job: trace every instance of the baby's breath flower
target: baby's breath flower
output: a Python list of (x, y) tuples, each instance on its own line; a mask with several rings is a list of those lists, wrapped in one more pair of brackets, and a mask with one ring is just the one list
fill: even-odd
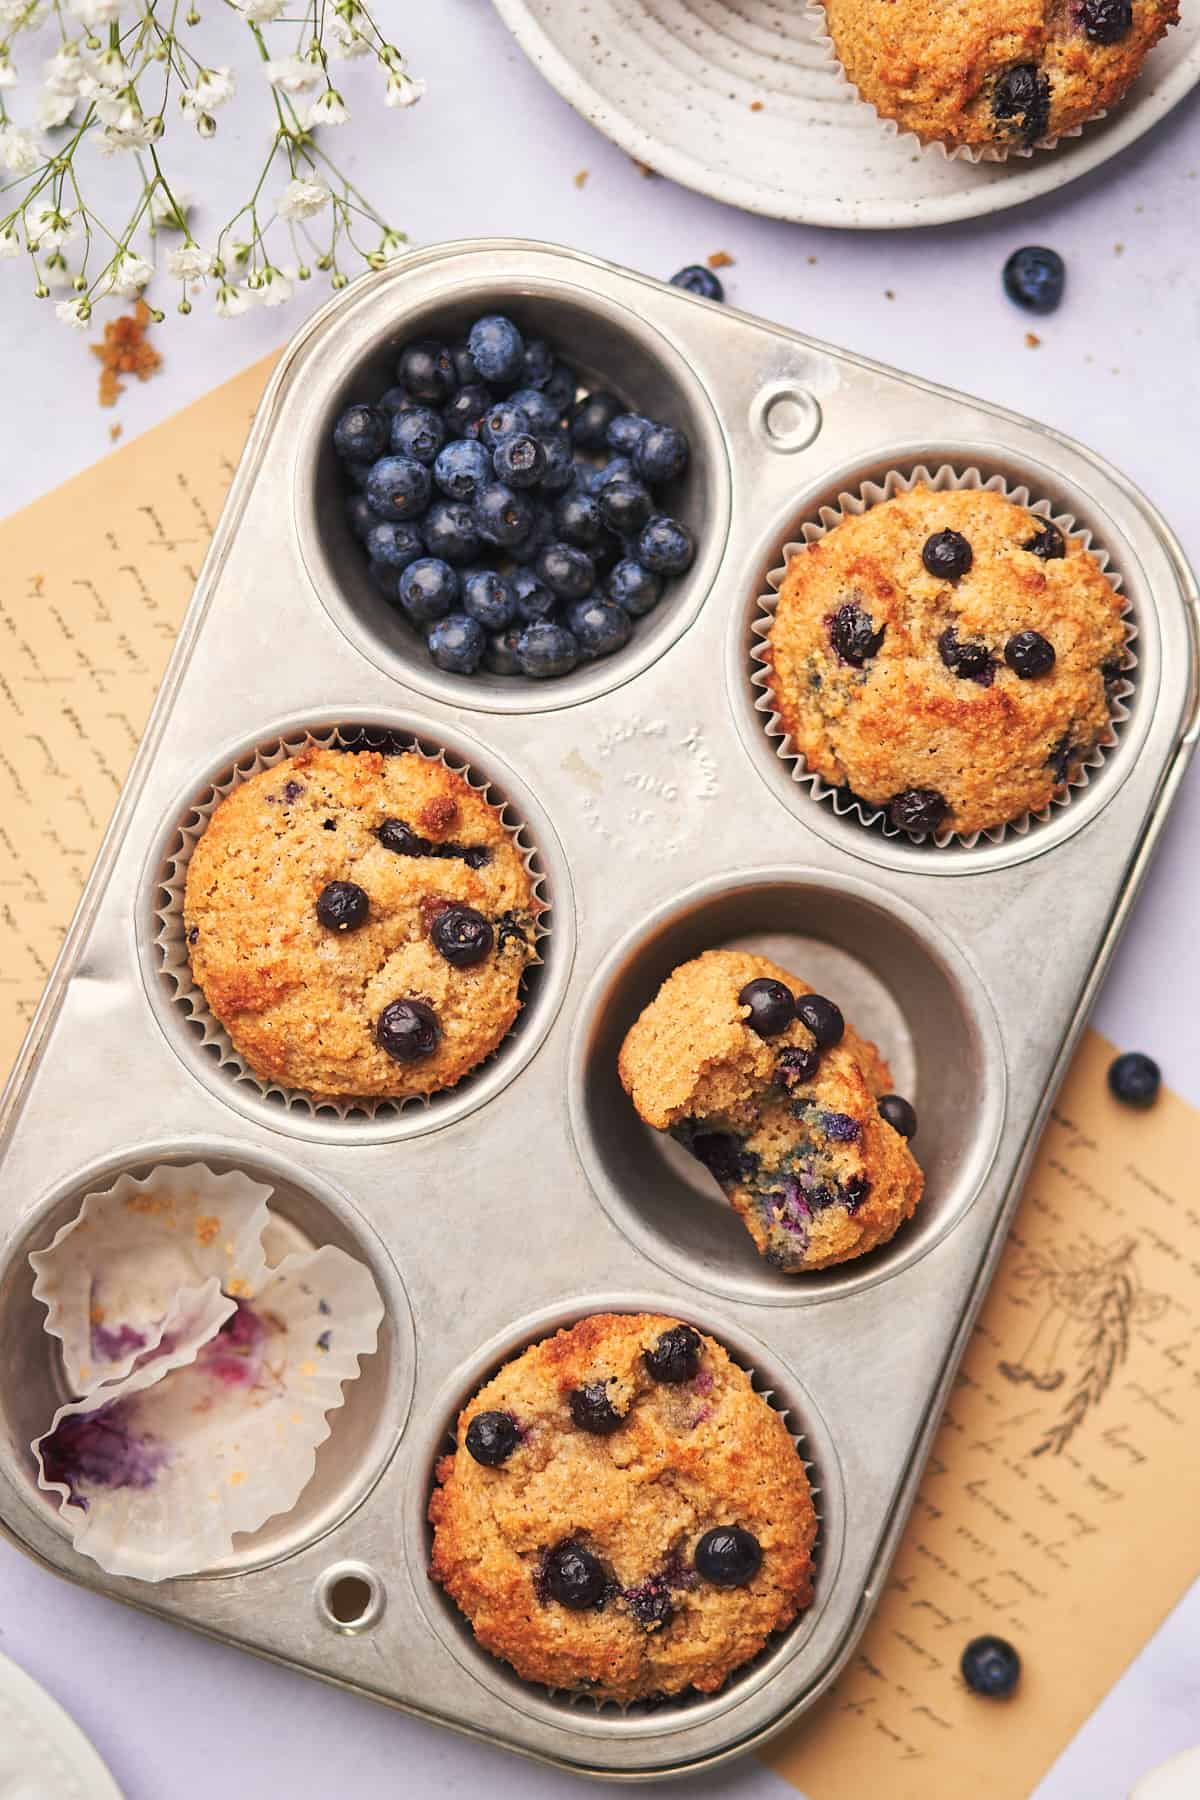
[(53, 204), (43, 204), (25, 215), (26, 239), (31, 250), (56, 250), (69, 241), (75, 235), (75, 223), (73, 215), (63, 213)]
[(323, 78), (320, 66), (307, 59), (291, 56), (283, 59), (266, 61), (263, 66), (267, 80), (272, 86), (289, 95), (297, 95), (317, 84)]
[(410, 76), (403, 68), (394, 69), (389, 78), (385, 92), (385, 105), (392, 108), (407, 108), (417, 103), (425, 93), (425, 82)]
[(292, 220), (303, 220), (315, 216), (327, 205), (330, 199), (330, 190), (324, 183), (310, 178), (295, 178), (287, 184), (277, 203), (277, 210), (281, 218)]
[(129, 84), (130, 71), (119, 51), (110, 47), (98, 56), (91, 58), (83, 65), (81, 82), (75, 91), (79, 92), (82, 85), (90, 79), (97, 87), (113, 93), (118, 92)]
[(23, 250), (18, 233), (10, 226), (0, 232), (0, 258), (11, 259), (19, 256)]
[(47, 287), (52, 290), (71, 289), (74, 285), (75, 275), (60, 252), (55, 252), (42, 263), (43, 279)]
[(216, 68), (202, 68), (193, 86), (180, 93), (180, 104), (185, 117), (195, 123), (202, 115), (210, 114), (223, 105), (232, 97), (235, 87), (234, 77), (228, 67)]
[(80, 54), (78, 44), (74, 42), (64, 43), (60, 50), (43, 64), (43, 80), (45, 88), (51, 92), (77, 97), (83, 92), (92, 79), (84, 59)]
[(272, 23), (283, 10), (287, 0), (231, 0), (231, 4), (251, 23)]
[(193, 242), (171, 250), (167, 258), (167, 272), (178, 279), (191, 281), (202, 279), (213, 272), (214, 257)]
[(173, 185), (169, 192), (160, 185), (156, 185), (151, 192), (148, 204), (148, 211), (151, 222), (158, 230), (183, 231), (194, 203), (194, 196), (189, 188)]
[(234, 285), (223, 282), (218, 288), (216, 298), (215, 309), (219, 317), (234, 318), (242, 315), (253, 305), (256, 297), (244, 284)]
[(6, 57), (0, 57), (0, 89), (10, 88), (15, 85), (17, 78), (16, 70), (10, 60)]
[(75, 329), (87, 329), (91, 315), (91, 305), (85, 297), (58, 303), (55, 309), (58, 319)]
[(296, 275), (294, 268), (281, 269), (269, 265), (262, 270), (257, 295), (259, 302), (265, 307), (273, 308), (286, 303), (292, 297)]
[(69, 10), (91, 31), (99, 26), (116, 22), (124, 0), (67, 0)]
[(316, 99), (308, 110), (306, 121), (308, 127), (341, 124), (349, 118), (349, 112), (340, 94), (334, 88), (329, 88)]
[(329, 32), (331, 40), (329, 54), (344, 61), (369, 54), (371, 47), (369, 40), (357, 27), (353, 21), (355, 15), (346, 17), (336, 13), (330, 21)]
[(40, 166), (45, 159), (32, 133), (8, 123), (2, 123), (0, 127), (0, 162), (7, 171), (18, 176), (29, 174)]
[(46, 89), (38, 97), (35, 113), (36, 126), (42, 130), (52, 130), (65, 124), (70, 117), (76, 103), (75, 96), (68, 94), (59, 94)]
[(138, 254), (127, 249), (121, 249), (117, 254), (97, 284), (97, 293), (112, 294), (125, 298), (134, 298), (153, 276), (153, 266)]

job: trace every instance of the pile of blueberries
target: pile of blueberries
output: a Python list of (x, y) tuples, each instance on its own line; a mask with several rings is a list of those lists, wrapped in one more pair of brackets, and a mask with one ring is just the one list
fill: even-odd
[(434, 664), (446, 671), (550, 678), (623, 647), (639, 619), (660, 603), (665, 581), (688, 570), (696, 549), (688, 526), (659, 509), (655, 496), (684, 474), (690, 453), (684, 432), (629, 411), (613, 394), (597, 391), (580, 397), (577, 374), (540, 339), (525, 339), (510, 318), (491, 314), (475, 320), (465, 341), (451, 346), (425, 338), (405, 345), (397, 362), (397, 382), (373, 404), (353, 403), (336, 421), (332, 438), (351, 492), (346, 503), (350, 527), (366, 548), (373, 584), (424, 638)]

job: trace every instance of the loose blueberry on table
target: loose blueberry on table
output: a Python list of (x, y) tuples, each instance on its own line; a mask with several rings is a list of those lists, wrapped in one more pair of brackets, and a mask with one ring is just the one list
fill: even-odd
[(1048, 247), (1032, 245), (1020, 248), (1013, 252), (1004, 264), (1003, 285), (1008, 298), (1025, 310), (1047, 315), (1056, 310), (1062, 300), (1065, 284), (1065, 265), (1060, 255)]
[[(347, 487), (345, 510), (351, 533), (365, 548), (372, 585), (424, 640), (433, 665), (456, 674), (490, 673), (546, 680), (618, 651), (695, 557), (695, 542), (687, 525), (662, 509), (691, 456), (687, 436), (671, 424), (645, 417), (602, 389), (581, 395), (577, 373), (541, 339), (527, 339), (513, 320), (495, 313), (475, 320), (462, 343), (423, 339), (404, 345), (396, 365), (397, 383), (371, 404), (356, 400), (338, 417), (331, 436)], [(677, 283), (714, 300), (722, 297), (719, 283), (707, 270), (681, 270)]]
[(1018, 1686), (1021, 1666), (1019, 1655), (1013, 1646), (1002, 1638), (992, 1635), (984, 1635), (969, 1641), (962, 1655), (960, 1666), (965, 1682), (975, 1692), (988, 1698), (1009, 1698)]
[(1126, 1052), (1115, 1058), (1108, 1070), (1108, 1085), (1113, 1096), (1124, 1104), (1143, 1109), (1151, 1106), (1157, 1098), (1161, 1087), (1161, 1072), (1158, 1065), (1151, 1057), (1139, 1052)]

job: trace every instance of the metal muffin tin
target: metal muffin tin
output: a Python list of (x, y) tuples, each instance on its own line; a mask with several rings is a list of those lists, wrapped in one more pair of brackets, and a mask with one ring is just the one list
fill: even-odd
[[(1104, 462), (1048, 429), (582, 255), (540, 244), (498, 241), (435, 246), (357, 284), (313, 319), (283, 357), (263, 400), (136, 763), (4, 1100), (0, 1235), (0, 1519), (13, 1541), (70, 1579), (285, 1663), (566, 1768), (628, 1779), (699, 1769), (757, 1744), (808, 1707), (844, 1666), (881, 1590), (949, 1384), (998, 1254), (1045, 1113), (1145, 869), (1196, 738), (1196, 584), (1171, 533), (1144, 497)], [(815, 1605), (718, 1695), (623, 1711), (576, 1702), (522, 1682), (484, 1651), (427, 1574), (424, 1514), (434, 1461), (461, 1402), (514, 1349), (591, 1310), (645, 1306), (683, 1317), (721, 1338), (801, 1433), (820, 1493), (822, 1528)], [(242, 754), (292, 732), (340, 723), (397, 728), (466, 761), (527, 826), (553, 908), (544, 964), (516, 1038), (458, 1094), (371, 1120), (248, 1091), (214, 1064), (161, 976), (153, 945), (159, 882), (187, 807)], [(750, 679), (751, 624), (767, 570), (821, 502), (891, 468), (944, 461), (1001, 474), (1078, 517), (1109, 550), (1138, 624), (1136, 685), (1118, 743), (1082, 794), (1022, 838), (946, 851), (884, 839), (810, 798), (766, 739)], [(58, 1383), (25, 1258), (117, 1170), (200, 1156), (273, 1183), (278, 1213), (297, 1241), (333, 1239), (371, 1263), (389, 1307), (381, 1348), (352, 1387), (304, 1499), (206, 1576), (150, 1586), (110, 1577), (75, 1552), (35, 1479), (27, 1442), (51, 1417)], [(327, 436), (339, 405), (385, 386), (396, 346), (437, 319), (447, 331), (497, 305), (554, 340), (586, 375), (689, 429), (695, 457), (678, 505), (700, 534), (698, 561), (618, 656), (547, 684), (441, 675), (371, 590), (343, 523)], [(875, 1255), (810, 1278), (785, 1278), (761, 1263), (736, 1218), (674, 1145), (641, 1127), (616, 1083), (615, 1052), (623, 1031), (672, 966), (705, 946), (759, 945), (834, 998), (883, 1048), (918, 1111), (927, 1196), (913, 1222)]]

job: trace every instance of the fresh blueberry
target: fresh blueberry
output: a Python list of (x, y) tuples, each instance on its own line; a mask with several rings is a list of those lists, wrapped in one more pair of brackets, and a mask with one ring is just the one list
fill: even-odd
[(1025, 310), (1041, 314), (1047, 314), (1056, 310), (1063, 297), (1065, 282), (1065, 266), (1062, 258), (1055, 250), (1041, 246), (1027, 246), (1014, 251), (1005, 262), (1003, 270), (1003, 286), (1010, 300)]
[(494, 939), (493, 927), (486, 917), (473, 908), (457, 903), (443, 909), (435, 918), (430, 933), (432, 943), (442, 957), (453, 967), (469, 967), (483, 961), (492, 950)]
[(567, 624), (577, 640), (582, 655), (589, 659), (603, 657), (621, 648), (628, 642), (632, 632), (632, 620), (616, 602), (593, 595), (569, 606)]
[(468, 337), (468, 346), (471, 358), (480, 377), (492, 386), (507, 387), (515, 385), (522, 373), (525, 350), (524, 339), (512, 321), (501, 315), (486, 315), (472, 325)]
[(894, 1094), (887, 1094), (880, 1097), (877, 1103), (879, 1114), (897, 1133), (906, 1139), (914, 1138), (917, 1130), (917, 1118), (914, 1108), (906, 1099)]
[(443, 408), (443, 418), (449, 433), (463, 435), (473, 426), (477, 426), (492, 405), (492, 398), (487, 388), (477, 381), (473, 380), (454, 392)]
[(706, 1532), (697, 1543), (693, 1559), (696, 1571), (707, 1581), (722, 1588), (733, 1588), (746, 1585), (757, 1574), (762, 1562), (762, 1551), (758, 1540), (750, 1531), (738, 1526), (720, 1526)]
[(960, 1663), (961, 1672), (966, 1683), (976, 1693), (991, 1698), (1008, 1698), (1017, 1688), (1021, 1667), (1019, 1655), (1011, 1644), (998, 1636), (984, 1635), (972, 1639), (963, 1651)]
[(485, 667), (493, 674), (504, 676), (518, 675), (523, 673), (517, 651), (517, 646), (524, 627), (511, 626), (489, 637), (484, 659)]
[(1118, 42), (1128, 35), (1133, 23), (1133, 12), (1131, 0), (1082, 0), (1079, 16), (1086, 36), (1092, 41), (1104, 45), (1110, 45)]
[(584, 551), (563, 543), (550, 543), (540, 550), (535, 560), (536, 574), (559, 598), (569, 600), (583, 599), (591, 592), (595, 581), (594, 565)]
[(790, 1093), (800, 1086), (808, 1084), (816, 1074), (820, 1065), (820, 1049), (797, 1046), (787, 1046), (779, 1054), (776, 1065), (775, 1078), (779, 1085)]
[(519, 569), (511, 579), (517, 619), (528, 624), (548, 619), (557, 611), (559, 599), (531, 569)]
[(895, 795), (888, 804), (889, 817), (896, 828), (911, 834), (934, 833), (940, 828), (949, 811), (948, 803), (939, 791), (927, 788), (911, 788)]
[(346, 409), (338, 418), (334, 426), (333, 439), (335, 450), (343, 459), (356, 461), (372, 461), (382, 455), (387, 446), (389, 421), (386, 415), (375, 407), (363, 404), (355, 404)]
[(498, 480), (516, 489), (532, 487), (539, 483), (547, 466), (546, 452), (542, 443), (531, 434), (518, 434), (504, 439), (493, 452), (493, 469)]
[(541, 479), (542, 492), (549, 494), (560, 494), (571, 488), (577, 478), (569, 437), (564, 433), (560, 432), (555, 435), (544, 437), (542, 441), (546, 456), (546, 466)]
[(449, 442), (439, 453), (434, 464), (434, 480), (445, 495), (453, 500), (466, 501), (473, 499), (479, 487), (492, 479), (493, 472), (490, 454), (482, 444), (471, 440)]
[(1063, 559), (1066, 554), (1065, 542), (1061, 531), (1053, 521), (1038, 519), (1036, 523), (1038, 528), (1033, 537), (1025, 541), (1022, 548), (1045, 561)]
[(471, 505), (465, 501), (438, 499), (430, 506), (422, 524), (422, 534), (427, 553), (459, 567), (476, 559), (480, 550), (480, 536)]
[(929, 536), (922, 549), (922, 561), (925, 568), (932, 576), (948, 582), (956, 582), (968, 573), (973, 563), (973, 551), (969, 541), (961, 534), (949, 528)]
[(595, 1435), (610, 1435), (623, 1424), (623, 1416), (616, 1411), (608, 1397), (605, 1382), (599, 1381), (571, 1391), (569, 1395), (569, 1403), (572, 1419), (577, 1428)]
[(745, 1022), (758, 1036), (766, 1038), (778, 1035), (792, 1023), (796, 1015), (795, 999), (791, 991), (784, 983), (772, 978), (756, 978), (744, 986), (737, 995), (738, 1005), (749, 1008), (749, 1016)]
[(602, 451), (607, 447), (607, 428), (623, 411), (621, 404), (612, 394), (602, 391), (597, 391), (580, 398), (570, 410), (569, 427), (572, 439), (579, 448), (588, 451)]
[(329, 930), (341, 933), (358, 929), (366, 922), (369, 910), (368, 894), (357, 884), (347, 881), (336, 881), (327, 884), (321, 891), (316, 904), (317, 917), (322, 926)]
[(556, 1546), (545, 1559), (542, 1576), (546, 1590), (558, 1603), (574, 1611), (592, 1610), (603, 1606), (608, 1594), (608, 1578), (600, 1561), (590, 1552), (578, 1544), (568, 1541)]
[(598, 505), (605, 524), (618, 536), (624, 538), (631, 537), (645, 525), (651, 514), (653, 502), (649, 491), (640, 480), (619, 478), (608, 481), (598, 494)]
[(1161, 1072), (1156, 1062), (1144, 1053), (1128, 1052), (1118, 1056), (1110, 1065), (1107, 1078), (1109, 1087), (1114, 1097), (1125, 1104), (1140, 1108), (1149, 1108), (1157, 1098), (1161, 1084)]
[(502, 400), (493, 403), (480, 421), (480, 438), (486, 447), (493, 451), (508, 438), (520, 435), (532, 435), (531, 422), (526, 411), (507, 400)]
[(393, 818), (384, 821), (375, 831), (375, 835), (383, 848), (393, 854), (424, 857), (431, 854), (434, 848), (430, 840), (421, 836), (404, 820)]
[(840, 661), (851, 666), (860, 668), (878, 653), (886, 633), (886, 624), (876, 629), (872, 616), (856, 604), (846, 603), (836, 611), (829, 623), (829, 633), (831, 644)]
[(1000, 123), (1017, 125), (1021, 140), (1030, 147), (1046, 134), (1050, 108), (1050, 86), (1047, 76), (1033, 64), (1020, 64), (1009, 69), (1000, 77), (993, 88), (991, 104), (994, 117)]
[(687, 265), (670, 278), (670, 283), (688, 292), (708, 300), (720, 303), (725, 299), (724, 288), (716, 274), (703, 265)]
[(1035, 679), (1049, 672), (1057, 659), (1053, 645), (1041, 634), (1034, 630), (1025, 630), (1014, 635), (1006, 643), (1004, 653), (1005, 661), (1021, 680)]
[(553, 516), (557, 535), (564, 542), (579, 548), (588, 549), (598, 543), (603, 535), (605, 522), (597, 498), (581, 490), (574, 490), (563, 495), (556, 505)]
[(473, 502), (473, 520), (480, 537), (487, 542), (500, 547), (516, 544), (528, 533), (534, 522), (533, 506), (527, 496), (517, 492), (502, 482), (493, 481), (480, 487)]
[(537, 437), (551, 435), (561, 429), (562, 423), (561, 413), (557, 411), (546, 395), (535, 387), (523, 387), (514, 391), (509, 398), (509, 403), (524, 412), (529, 421), (529, 428)]
[(446, 439), (446, 428), (441, 414), (427, 406), (419, 406), (398, 414), (391, 419), (390, 448), (393, 454), (410, 457), (427, 465), (433, 464)]
[(455, 570), (444, 560), (426, 556), (415, 561), (401, 572), (398, 590), (401, 605), (412, 623), (420, 627), (428, 626), (453, 611), (459, 599), (459, 581)]
[(702, 1341), (699, 1334), (691, 1327), (680, 1324), (662, 1333), (651, 1348), (644, 1353), (644, 1361), (648, 1373), (653, 1380), (661, 1384), (678, 1385), (694, 1379), (699, 1370), (702, 1351)]
[(519, 1441), (519, 1431), (511, 1414), (498, 1411), (487, 1411), (475, 1415), (468, 1426), (465, 1436), (465, 1447), (476, 1462), (488, 1467), (495, 1467), (504, 1463), (512, 1453)]
[(564, 627), (551, 621), (541, 621), (526, 625), (517, 640), (516, 653), (521, 672), (527, 676), (538, 679), (555, 677), (568, 673), (579, 661), (579, 647), (572, 633)]
[(406, 522), (378, 521), (372, 525), (365, 538), (368, 555), (377, 562), (400, 571), (426, 552), (421, 534), (416, 525)]
[(394, 385), (385, 390), (377, 403), (378, 407), (390, 416), (403, 412), (418, 404), (403, 386)]
[(482, 659), (486, 643), (486, 635), (482, 626), (467, 613), (452, 613), (435, 623), (428, 632), (426, 643), (435, 666), (448, 672), (469, 675), (475, 673)]
[(653, 424), (635, 448), (633, 459), (636, 470), (643, 480), (653, 487), (672, 481), (683, 473), (689, 459), (689, 444), (685, 435), (673, 427), (663, 424)]
[(582, 478), (587, 490), (598, 496), (605, 486), (615, 480), (637, 480), (631, 459), (625, 456), (615, 456), (598, 468), (585, 472)]
[(633, 617), (640, 617), (650, 612), (658, 603), (662, 594), (662, 579), (631, 558), (623, 556), (608, 574), (605, 583), (605, 593)]
[(618, 414), (610, 421), (605, 434), (606, 446), (617, 454), (632, 458), (643, 437), (653, 428), (652, 421), (636, 413), (624, 412)]
[(361, 541), (365, 541), (372, 527), (378, 522), (364, 493), (358, 492), (347, 496), (345, 503), (345, 515), (352, 534)]
[(812, 1035), (819, 1049), (828, 1049), (837, 1045), (842, 1039), (845, 1029), (844, 1017), (837, 1005), (820, 994), (803, 994), (795, 1000), (796, 1017)]
[(449, 398), (458, 386), (458, 376), (451, 352), (447, 347), (428, 340), (421, 340), (406, 346), (401, 352), (397, 365), (397, 378), (416, 401), (437, 405)]
[(555, 535), (552, 514), (541, 496), (530, 496), (533, 514), (529, 530), (516, 543), (506, 546), (507, 554), (515, 564), (525, 568), (534, 563), (538, 554), (547, 543), (554, 541)]
[(368, 578), (380, 594), (392, 605), (399, 605), (399, 582), (404, 569), (371, 559), (367, 566)]
[(512, 622), (515, 615), (516, 599), (512, 583), (504, 576), (490, 569), (482, 568), (466, 571), (461, 578), (462, 603), (465, 613), (490, 632), (502, 630)]
[(983, 680), (989, 686), (994, 667), (989, 647), (979, 639), (959, 640), (955, 627), (949, 626), (938, 637), (938, 648), (941, 661), (961, 679)]
[(545, 398), (554, 409), (557, 418), (562, 419), (574, 403), (578, 388), (577, 378), (573, 370), (565, 363), (558, 361), (554, 364), (550, 379), (543, 388)]
[(541, 390), (545, 389), (551, 378), (554, 368), (554, 354), (548, 343), (540, 338), (525, 341), (522, 361), (521, 380), (527, 386)]
[(479, 376), (466, 341), (459, 341), (451, 347), (450, 353), (456, 377), (460, 387), (479, 382)]
[(687, 527), (675, 519), (657, 514), (648, 521), (639, 534), (636, 547), (636, 560), (656, 574), (674, 575), (684, 573), (691, 566), (695, 549), (693, 538)]
[(428, 505), (431, 489), (430, 471), (423, 464), (408, 457), (385, 456), (373, 463), (366, 485), (367, 499), (380, 518), (395, 521), (405, 521), (419, 516)]
[(388, 1056), (399, 1062), (411, 1062), (430, 1056), (435, 1052), (441, 1037), (441, 1029), (433, 1009), (421, 999), (398, 999), (388, 1004), (379, 1015), (376, 1031), (376, 1041)]

